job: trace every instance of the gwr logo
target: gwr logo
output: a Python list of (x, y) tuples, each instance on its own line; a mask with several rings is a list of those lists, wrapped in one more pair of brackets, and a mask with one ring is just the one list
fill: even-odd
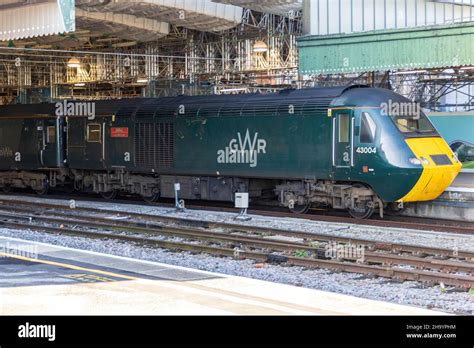
[(258, 154), (262, 153), (266, 155), (266, 139), (258, 139), (258, 132), (254, 133), (253, 140), (250, 136), (249, 130), (247, 129), (243, 141), (240, 132), (237, 133), (237, 139), (235, 138), (231, 139), (228, 146), (223, 149), (217, 151), (217, 163), (227, 163), (231, 164), (238, 163), (248, 163), (252, 167), (256, 167), (257, 165)]

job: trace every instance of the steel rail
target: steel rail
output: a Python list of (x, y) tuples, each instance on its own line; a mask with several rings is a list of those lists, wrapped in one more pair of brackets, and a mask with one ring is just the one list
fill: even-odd
[[(453, 226), (456, 222), (449, 220), (449, 225), (443, 224), (444, 220), (439, 220), (431, 219), (432, 223), (405, 221), (367, 219), (363, 220), (342, 216), (331, 216), (315, 214), (307, 214), (299, 215), (282, 211), (275, 212), (275, 211), (253, 208), (248, 210), (250, 214), (274, 217), (280, 217), (297, 218), (307, 220), (334, 223), (344, 223), (372, 227), (376, 227), (409, 229), (442, 232), (446, 232), (460, 234), (474, 235), (474, 223), (469, 225), (462, 221), (463, 225)], [(199, 205), (193, 204), (187, 206), (193, 209), (204, 209), (213, 211), (230, 212), (235, 212), (235, 208), (221, 207), (217, 207), (210, 205)], [(163, 207), (167, 203), (148, 203), (148, 206), (156, 206)], [(0, 202), (18, 202), (28, 204), (29, 202), (10, 200), (2, 201), (0, 197)], [(413, 220), (413, 217), (400, 216), (398, 218), (406, 220), (409, 219)], [(106, 200), (109, 202), (117, 202), (117, 200)], [(121, 203), (130, 204), (129, 200)], [(85, 207), (81, 209), (89, 209)], [(169, 206), (175, 206), (170, 204)], [(55, 204), (50, 205), (55, 206)]]
[(9, 206), (1, 203), (10, 202), (0, 200), (0, 208), (20, 211), (22, 206), (31, 206), (36, 209), (40, 208), (46, 208), (55, 209), (55, 213), (58, 213), (57, 209), (61, 209), (68, 212), (68, 214), (78, 211), (93, 213), (115, 214), (120, 214), (143, 220), (145, 219), (154, 221), (180, 224), (211, 229), (223, 228), (230, 231), (265, 234), (276, 234), (289, 237), (301, 238), (316, 241), (346, 243), (361, 244), (372, 249), (376, 249), (397, 252), (408, 252), (416, 254), (428, 254), (438, 256), (450, 257), (454, 256), (459, 258), (474, 259), (474, 252), (444, 248), (437, 248), (424, 246), (378, 241), (367, 239), (337, 236), (328, 234), (299, 231), (291, 231), (280, 229), (239, 224), (223, 222), (218, 222), (206, 221), (184, 218), (129, 212), (123, 212), (114, 210), (98, 208), (78, 207), (71, 209), (63, 205), (44, 203), (39, 206), (35, 203), (15, 201), (16, 206)]
[[(108, 218), (101, 218), (97, 217), (91, 218), (81, 216), (72, 218), (68, 216), (67, 218), (36, 216), (32, 219), (39, 221), (66, 225), (77, 224), (94, 228), (98, 227), (102, 228), (115, 230), (118, 228), (125, 229), (122, 231), (156, 235), (181, 236), (189, 238), (215, 242), (225, 242), (246, 245), (250, 247), (254, 247), (269, 248), (280, 251), (292, 251), (303, 250), (314, 255), (325, 255), (326, 248), (316, 247), (310, 243), (306, 243), (286, 241), (281, 241), (263, 237), (237, 235), (227, 234), (220, 232), (207, 231), (196, 228), (167, 226), (160, 224), (154, 224), (115, 220)], [(470, 272), (474, 272), (474, 263), (457, 261), (431, 259), (406, 255), (399, 255), (368, 251), (363, 253), (365, 262), (372, 263), (407, 265), (426, 268), (437, 269), (445, 271)], [(5, 214), (0, 211), (0, 219), (18, 218), (30, 221), (30, 218), (17, 214)], [(343, 260), (357, 261), (357, 257), (347, 257)], [(472, 256), (474, 259), (474, 252)]]
[[(114, 229), (123, 228), (127, 231), (132, 230), (136, 233), (179, 235), (194, 239), (241, 244), (254, 248), (258, 246), (266, 249), (282, 251), (301, 250), (308, 251), (319, 256), (324, 249), (309, 246), (303, 243), (277, 241), (254, 237), (234, 235), (225, 235), (221, 232), (213, 232), (177, 227), (153, 225), (137, 226), (137, 222), (129, 222), (113, 220), (109, 218), (100, 218), (94, 217), (92, 221), (90, 217), (74, 217), (74, 219), (63, 219), (56, 217), (35, 216), (31, 219), (17, 214), (12, 215), (2, 214), (4, 226), (14, 228), (25, 228), (60, 234), (84, 235), (94, 238), (104, 238), (117, 239), (155, 245), (164, 248), (188, 251), (198, 251), (215, 255), (250, 258), (260, 261), (272, 261), (285, 262), (289, 264), (308, 267), (321, 267), (333, 269), (374, 275), (405, 280), (416, 280), (432, 282), (442, 282), (446, 284), (461, 287), (470, 287), (474, 285), (474, 277), (415, 269), (416, 270), (401, 269), (392, 267), (344, 262), (348, 260), (355, 261), (354, 259), (333, 260), (319, 259), (281, 255), (275, 255), (271, 253), (242, 250), (238, 248), (227, 248), (159, 240), (127, 235), (92, 231), (79, 230), (63, 226), (80, 224), (84, 226)], [(407, 265), (440, 270), (444, 272), (448, 270), (463, 271), (472, 274), (474, 269), (474, 263), (451, 261), (445, 261), (368, 252), (363, 260), (367, 263), (378, 263), (384, 265)], [(32, 225), (32, 219), (50, 223), (62, 224), (58, 227)], [(24, 223), (7, 221), (13, 219), (29, 220)]]

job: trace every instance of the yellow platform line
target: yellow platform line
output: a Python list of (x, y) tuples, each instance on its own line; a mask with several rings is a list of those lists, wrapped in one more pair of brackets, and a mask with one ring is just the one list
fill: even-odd
[[(266, 298), (256, 295), (241, 293), (230, 290), (214, 287), (203, 284), (186, 282), (185, 284), (177, 282), (155, 282), (154, 286), (180, 291), (184, 290), (196, 292), (202, 296), (209, 297), (219, 295), (218, 300), (214, 299), (217, 305), (219, 301), (226, 305), (230, 302), (238, 304), (242, 301), (250, 301), (242, 305), (265, 310), (268, 314), (290, 314), (295, 312), (293, 311), (305, 312), (309, 314), (338, 315), (346, 314), (348, 313), (340, 310), (312, 307), (297, 303), (287, 302), (283, 300)], [(8, 253), (0, 252), (0, 256), (12, 258), (31, 262), (44, 264), (82, 271), (86, 271), (103, 275), (106, 275), (129, 280), (147, 280), (146, 278), (134, 277), (106, 271), (67, 264), (65, 263), (31, 258)], [(252, 314), (256, 311), (250, 312), (248, 308), (244, 307), (240, 309), (236, 309), (238, 314)], [(135, 284), (138, 290), (143, 289), (144, 284)], [(224, 308), (221, 303), (217, 308)]]
[(56, 266), (76, 270), (90, 272), (99, 274), (104, 275), (113, 276), (111, 277), (121, 278), (129, 280), (137, 280), (143, 278), (134, 277), (120, 274), (111, 272), (94, 269), (62, 263), (60, 262), (50, 261), (26, 257), (13, 254), (0, 252), (0, 256), (8, 257), (31, 262), (39, 263)]
[[(163, 288), (171, 288), (176, 290), (180, 290), (183, 288), (188, 290), (201, 291), (206, 292), (201, 296), (215, 296), (215, 294), (234, 297), (238, 300), (245, 300), (255, 302), (258, 304), (246, 304), (248, 305), (278, 312), (281, 314), (291, 314), (293, 310), (304, 311), (309, 313), (326, 314), (344, 314), (344, 312), (328, 310), (304, 306), (299, 304), (289, 303), (284, 301), (268, 299), (257, 296), (238, 293), (230, 291), (197, 284), (181, 284), (172, 282), (156, 284), (154, 285)], [(87, 271), (104, 275), (123, 278), (129, 280), (147, 280), (144, 278), (133, 277), (110, 272), (71, 265), (59, 262), (30, 258), (23, 256), (0, 252), (0, 256), (8, 257), (26, 261), (39, 263), (67, 268), (82, 271)], [(277, 309), (270, 307), (275, 305), (284, 308), (282, 309)], [(231, 300), (232, 302), (237, 303), (235, 299)], [(244, 312), (239, 314), (252, 314)], [(141, 287), (137, 284), (135, 285), (139, 287)]]

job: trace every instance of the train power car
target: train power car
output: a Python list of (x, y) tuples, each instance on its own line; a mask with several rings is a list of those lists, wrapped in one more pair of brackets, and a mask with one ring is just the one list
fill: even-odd
[(62, 186), (80, 191), (93, 191), (111, 199), (118, 193), (138, 194), (149, 202), (161, 197), (174, 197), (174, 183), (181, 183), (180, 196), (185, 199), (233, 201), (235, 192), (249, 192), (251, 198), (272, 198), (295, 212), (305, 213), (313, 204), (348, 210), (353, 217), (368, 218), (378, 206), (382, 212), (384, 207), (397, 209), (403, 203), (435, 199), (447, 188), (460, 170), (461, 165), (448, 146), (422, 112), (416, 115), (398, 115), (386, 109), (387, 105), (408, 104), (409, 100), (389, 90), (359, 86), (347, 87), (291, 89), (271, 94), (252, 94), (221, 96), (174, 97), (86, 102), (65, 102), (50, 104), (0, 107), (0, 187), (7, 192), (14, 188), (31, 188), (43, 194), (51, 187)]

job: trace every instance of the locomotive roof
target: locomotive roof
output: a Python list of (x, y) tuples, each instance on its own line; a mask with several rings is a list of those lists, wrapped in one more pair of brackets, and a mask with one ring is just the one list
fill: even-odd
[[(311, 88), (299, 89), (286, 89), (275, 93), (263, 94), (256, 93), (248, 94), (226, 95), (187, 96), (152, 98), (119, 99), (94, 101), (96, 116), (113, 114), (124, 117), (134, 117), (138, 119), (147, 119), (157, 117), (182, 116), (208, 116), (212, 115), (227, 116), (265, 114), (287, 114), (290, 106), (294, 109), (294, 113), (309, 112), (313, 114), (325, 114), (330, 106), (380, 106), (380, 103), (389, 99), (396, 100), (407, 99), (387, 89), (371, 88), (363, 88), (367, 86), (352, 86), (348, 87)], [(43, 103), (41, 104), (8, 105), (0, 107), (0, 117), (44, 115), (55, 115), (56, 103)], [(184, 106), (183, 113), (179, 113), (179, 108)]]
[[(65, 101), (60, 101), (56, 103), (22, 104), (13, 104), (0, 106), (0, 117), (24, 116), (43, 115), (49, 115), (54, 116), (56, 112), (56, 104), (61, 103)], [(135, 107), (143, 102), (147, 99), (145, 98), (135, 99), (119, 99), (95, 101), (87, 101), (75, 100), (72, 102), (94, 102), (95, 106), (95, 111), (97, 115), (114, 114), (125, 107)]]

